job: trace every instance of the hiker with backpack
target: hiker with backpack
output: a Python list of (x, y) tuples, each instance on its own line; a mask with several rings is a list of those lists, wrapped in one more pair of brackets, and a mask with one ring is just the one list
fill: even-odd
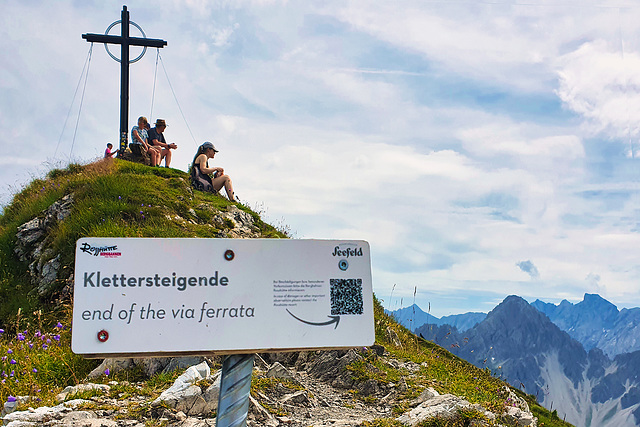
[[(230, 201), (236, 201), (230, 177), (224, 173), (223, 167), (208, 167), (208, 160), (213, 158), (218, 151), (212, 143), (207, 141), (200, 146), (194, 158), (191, 170), (191, 182), (194, 188), (201, 191), (217, 193), (223, 186)], [(214, 174), (212, 178), (209, 174)]]

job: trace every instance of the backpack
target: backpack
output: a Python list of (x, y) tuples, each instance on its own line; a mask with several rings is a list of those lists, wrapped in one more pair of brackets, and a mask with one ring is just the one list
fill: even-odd
[(218, 193), (214, 190), (210, 175), (204, 174), (200, 171), (199, 165), (194, 164), (191, 169), (190, 177), (192, 186), (197, 190), (205, 192)]

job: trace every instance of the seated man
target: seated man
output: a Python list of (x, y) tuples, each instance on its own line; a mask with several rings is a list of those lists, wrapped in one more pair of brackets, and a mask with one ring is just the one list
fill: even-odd
[(138, 117), (138, 124), (132, 128), (131, 135), (131, 142), (129, 145), (132, 153), (139, 156), (144, 156), (145, 153), (149, 155), (150, 162), (150, 166), (159, 166), (161, 159), (160, 157), (161, 147), (153, 147), (148, 144), (148, 122), (145, 116)]
[(176, 149), (177, 145), (174, 143), (167, 143), (164, 137), (163, 133), (167, 126), (164, 119), (157, 119), (155, 123), (155, 127), (150, 129), (148, 132), (148, 143), (153, 146), (157, 147), (162, 150), (160, 153), (161, 157), (160, 160), (165, 157), (165, 167), (169, 167), (171, 160), (171, 149)]

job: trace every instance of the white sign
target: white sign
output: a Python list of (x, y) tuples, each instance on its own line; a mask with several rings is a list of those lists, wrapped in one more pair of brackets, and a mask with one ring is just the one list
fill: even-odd
[(83, 238), (77, 241), (76, 255), (72, 339), (72, 351), (89, 357), (169, 355), (212, 353), (237, 353), (368, 346), (375, 342), (369, 244), (363, 241), (274, 239)]

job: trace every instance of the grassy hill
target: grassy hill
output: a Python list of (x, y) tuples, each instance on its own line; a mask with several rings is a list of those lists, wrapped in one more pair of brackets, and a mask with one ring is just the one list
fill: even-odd
[[(51, 171), (45, 179), (36, 179), (13, 198), (0, 217), (0, 354), (0, 403), (12, 396), (31, 395), (46, 403), (53, 403), (55, 394), (65, 387), (82, 381), (97, 362), (84, 360), (70, 351), (71, 297), (71, 283), (74, 261), (75, 241), (81, 237), (219, 237), (233, 232), (234, 222), (215, 220), (217, 215), (232, 209), (232, 205), (249, 214), (254, 219), (255, 237), (286, 238), (287, 234), (262, 221), (257, 213), (242, 205), (230, 202), (224, 197), (190, 190), (188, 174), (178, 170), (150, 167), (115, 159), (84, 165), (72, 164), (65, 169)], [(373, 380), (384, 383), (406, 382), (407, 388), (394, 404), (393, 412), (396, 417), (410, 408), (410, 402), (429, 386), (441, 393), (455, 394), (497, 413), (503, 412), (508, 403), (502, 390), (506, 384), (487, 370), (482, 370), (460, 359), (441, 347), (418, 338), (385, 314), (380, 304), (375, 300), (376, 344), (383, 346), (396, 360), (411, 361), (422, 367), (411, 375), (368, 353), (365, 362), (355, 363), (347, 367), (358, 381)], [(28, 262), (20, 260), (15, 251), (18, 230), (21, 225), (43, 215), (46, 209), (70, 193), (74, 196), (70, 216), (54, 224), (44, 238), (44, 249), (38, 255), (42, 264), (58, 256), (61, 264), (54, 282), (44, 293), (34, 284)], [(569, 426), (536, 403), (534, 398), (515, 391), (527, 400), (533, 413), (539, 418), (539, 426)], [(162, 382), (173, 378), (146, 379), (152, 386), (151, 395), (162, 389)], [(468, 425), (469, 418), (428, 424), (442, 426)], [(398, 423), (391, 418), (377, 420), (371, 425), (394, 426)], [(139, 379), (139, 372), (121, 373), (128, 379)]]

